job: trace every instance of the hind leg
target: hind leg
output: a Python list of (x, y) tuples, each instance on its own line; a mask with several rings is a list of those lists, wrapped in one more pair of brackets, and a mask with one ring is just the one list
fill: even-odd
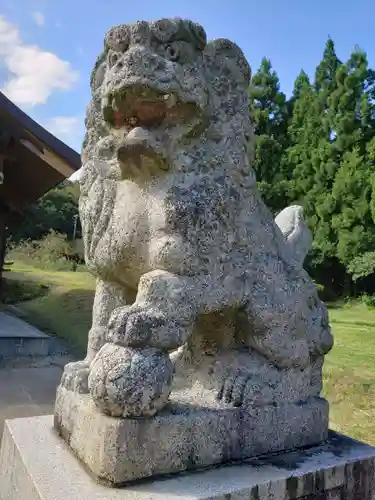
[(253, 349), (280, 368), (298, 367), (303, 368), (309, 364), (310, 354), (310, 344), (315, 334), (312, 330), (313, 307), (317, 296), (316, 288), (304, 271), (289, 266), (276, 255), (266, 255), (250, 264), (248, 275), (251, 280), (248, 287), (247, 299), (242, 309), (243, 314), (242, 335), (244, 344)]
[[(210, 355), (200, 361), (199, 366), (195, 365), (195, 369), (192, 379), (195, 389), (197, 383), (202, 389), (202, 394), (212, 393), (218, 401), (236, 407), (256, 407), (270, 405), (276, 405), (306, 400), (311, 396), (316, 395), (320, 392), (317, 388), (317, 384), (312, 384), (312, 366), (308, 365), (305, 369), (296, 368), (280, 369), (254, 350), (241, 348), (221, 351), (214, 356)], [(182, 381), (186, 379), (188, 374), (185, 364), (184, 373), (179, 375)]]

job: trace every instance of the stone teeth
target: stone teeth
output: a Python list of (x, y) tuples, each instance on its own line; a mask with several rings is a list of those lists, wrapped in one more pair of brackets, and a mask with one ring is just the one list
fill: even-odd
[(168, 98), (166, 101), (167, 107), (170, 108), (176, 105), (177, 99), (175, 95), (174, 94), (170, 94), (169, 93)]
[(134, 126), (137, 125), (138, 121), (138, 118), (136, 117), (131, 117), (130, 119), (129, 117), (129, 122), (130, 126)]
[(169, 108), (173, 107), (176, 103), (177, 102), (177, 98), (175, 94), (170, 93), (166, 93), (161, 96), (161, 100), (163, 100), (166, 104), (168, 108)]

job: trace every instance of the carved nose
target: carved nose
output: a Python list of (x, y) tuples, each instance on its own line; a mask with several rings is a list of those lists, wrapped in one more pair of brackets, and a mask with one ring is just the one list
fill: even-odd
[(117, 63), (120, 68), (124, 67), (130, 72), (142, 73), (143, 75), (152, 74), (158, 70), (163, 70), (165, 67), (165, 62), (163, 58), (154, 53), (146, 47), (133, 47), (127, 51), (124, 55)]

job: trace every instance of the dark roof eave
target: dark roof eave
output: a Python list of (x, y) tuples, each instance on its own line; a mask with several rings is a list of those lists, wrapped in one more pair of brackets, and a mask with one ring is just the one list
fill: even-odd
[(19, 108), (2, 93), (0, 91), (0, 111), (4, 110), (17, 122), (24, 128), (46, 145), (51, 150), (66, 161), (76, 172), (81, 166), (81, 158), (79, 154), (41, 126)]

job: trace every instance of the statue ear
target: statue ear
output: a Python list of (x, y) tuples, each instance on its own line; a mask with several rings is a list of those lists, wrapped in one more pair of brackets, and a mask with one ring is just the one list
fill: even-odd
[(90, 84), (92, 92), (93, 93), (101, 86), (104, 80), (106, 68), (106, 60), (107, 52), (103, 51), (98, 57), (96, 61), (90, 77)]
[(248, 87), (250, 83), (251, 75), (251, 69), (241, 49), (234, 43), (226, 39), (218, 39), (208, 43), (204, 50), (204, 55), (212, 73), (224, 76), (223, 73), (226, 73), (228, 78), (232, 77), (236, 83)]

